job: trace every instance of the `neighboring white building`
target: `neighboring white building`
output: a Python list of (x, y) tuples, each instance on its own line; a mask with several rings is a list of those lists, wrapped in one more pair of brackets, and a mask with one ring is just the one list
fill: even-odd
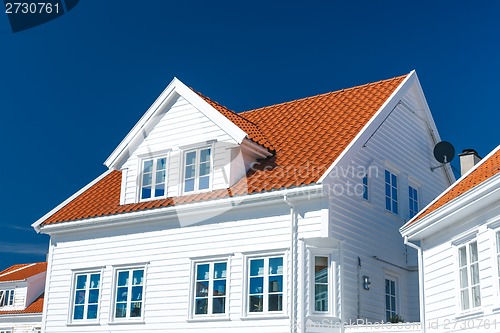
[(454, 181), (451, 169), (444, 168), (433, 171), (433, 147), (440, 139), (415, 72), (404, 76), (258, 109), (237, 114), (199, 94), (174, 79), (105, 162), (109, 170), (33, 224), (36, 231), (50, 235), (43, 331), (47, 333), (68, 332), (306, 332), (335, 331), (340, 322), (380, 322), (398, 316), (408, 321), (419, 321), (418, 280), (416, 251), (404, 245), (398, 231), (400, 227)]
[(466, 172), (462, 177), (403, 227), (401, 231), (407, 242), (413, 242), (420, 245), (422, 256), (421, 265), (423, 302), (421, 306), (425, 316), (425, 326), (428, 332), (454, 332), (458, 331), (485, 332), (500, 332), (500, 145), (478, 164), (474, 165), (479, 159), (474, 151), (466, 151), (461, 157), (462, 172)]
[(20, 264), (12, 266), (0, 272), (0, 333), (36, 333), (41, 332), (42, 314), (44, 299), (43, 295), (45, 284), (47, 263)]

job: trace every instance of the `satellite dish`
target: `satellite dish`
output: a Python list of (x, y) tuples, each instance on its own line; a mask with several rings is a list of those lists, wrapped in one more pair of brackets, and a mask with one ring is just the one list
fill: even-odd
[(452, 144), (446, 141), (442, 141), (438, 143), (435, 146), (433, 151), (435, 159), (439, 162), (443, 164), (450, 163), (453, 159), (455, 155), (455, 150)]

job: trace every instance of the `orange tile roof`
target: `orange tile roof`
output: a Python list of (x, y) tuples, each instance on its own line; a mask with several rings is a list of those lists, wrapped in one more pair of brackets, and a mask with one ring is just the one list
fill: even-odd
[(257, 109), (237, 114), (206, 98), (208, 102), (232, 121), (242, 128), (257, 142), (270, 150), (274, 150), (275, 154), (250, 170), (245, 177), (228, 189), (132, 204), (120, 205), (121, 171), (113, 171), (42, 222), (43, 225), (156, 208), (176, 205), (203, 200), (210, 200), (238, 195), (242, 195), (308, 185), (316, 182), (373, 116), (408, 75), (394, 78), (284, 103)]
[(15, 281), (21, 281), (26, 279), (30, 277), (46, 271), (47, 267), (47, 262), (38, 262), (40, 263), (28, 264), (22, 264), (14, 265), (0, 272), (0, 282)]
[(43, 292), (36, 300), (31, 303), (28, 307), (23, 310), (0, 311), (0, 315), (7, 315), (24, 314), (28, 314), (43, 313), (44, 296)]
[(406, 226), (412, 225), (420, 220), (424, 217), (448, 203), (459, 197), (480, 184), (499, 173), (500, 173), (500, 146), (496, 148), (497, 151), (491, 155), (485, 160), (481, 161), (479, 165), (470, 173), (465, 177), (460, 179), (446, 190), (435, 202), (421, 212), (412, 220), (408, 222)]

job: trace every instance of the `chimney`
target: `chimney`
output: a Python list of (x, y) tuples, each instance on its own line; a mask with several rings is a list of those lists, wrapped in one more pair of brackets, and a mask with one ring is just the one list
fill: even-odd
[(458, 155), (460, 158), (461, 175), (463, 176), (466, 173), (478, 163), (481, 159), (478, 154), (474, 149), (464, 149), (462, 153)]

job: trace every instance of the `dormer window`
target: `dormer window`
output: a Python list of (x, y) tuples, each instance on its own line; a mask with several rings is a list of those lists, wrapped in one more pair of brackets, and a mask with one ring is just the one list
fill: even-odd
[(211, 180), (211, 172), (212, 166), (211, 155), (212, 151), (210, 147), (205, 147), (186, 151), (185, 154), (184, 177), (184, 193), (207, 190), (210, 188)]
[(166, 189), (166, 171), (167, 159), (164, 155), (163, 157), (148, 159), (142, 161), (142, 181), (140, 191), (140, 196), (141, 200), (164, 197)]
[(0, 290), (0, 307), (8, 306), (12, 306), (14, 303), (14, 289), (10, 289), (8, 290)]

